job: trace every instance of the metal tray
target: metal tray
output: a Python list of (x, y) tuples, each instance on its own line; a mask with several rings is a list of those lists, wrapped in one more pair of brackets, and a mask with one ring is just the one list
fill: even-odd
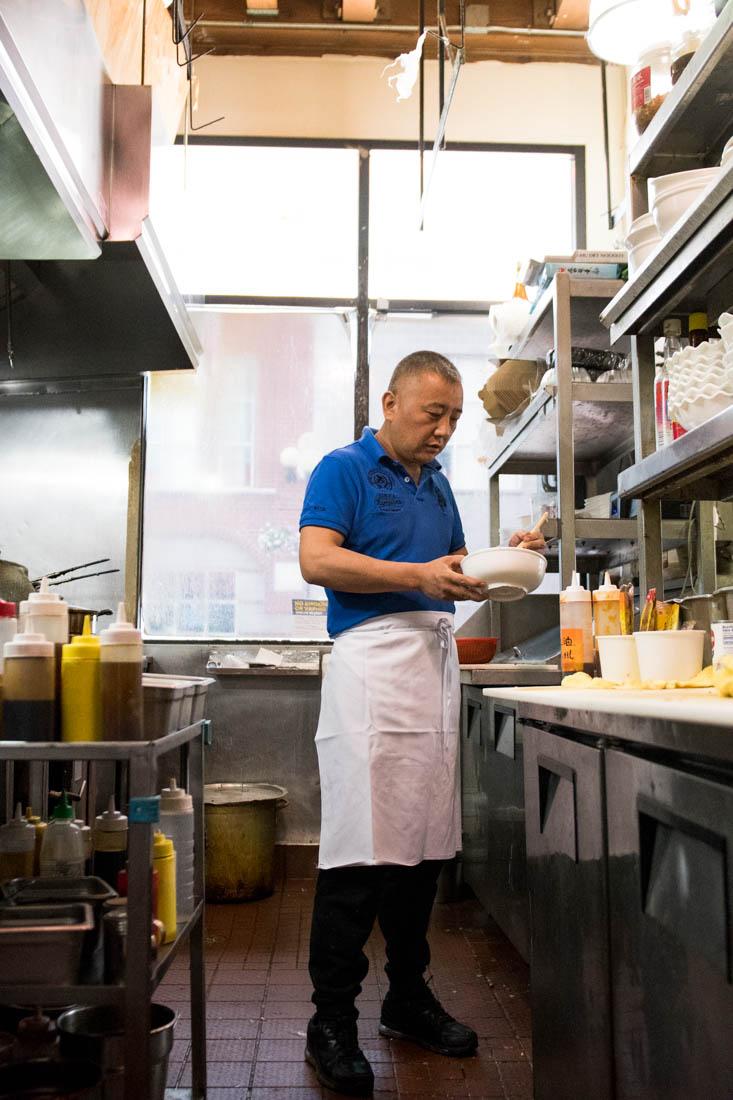
[(17, 905), (0, 908), (0, 971), (5, 985), (73, 985), (78, 982), (82, 949), (85, 936), (94, 928), (93, 909), (88, 903), (53, 905)]

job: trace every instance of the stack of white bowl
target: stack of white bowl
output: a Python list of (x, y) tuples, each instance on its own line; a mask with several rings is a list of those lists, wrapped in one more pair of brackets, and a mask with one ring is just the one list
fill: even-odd
[(630, 226), (627, 238), (624, 243), (628, 251), (628, 259), (629, 277), (633, 276), (642, 265), (650, 254), (656, 250), (661, 240), (660, 234), (651, 213), (647, 213), (636, 219)]
[(712, 167), (673, 173), (648, 180), (648, 195), (650, 210), (659, 234), (663, 237), (687, 211), (690, 206), (697, 202), (701, 195), (712, 186), (720, 175), (721, 167)]
[(722, 341), (706, 341), (696, 347), (689, 346), (676, 353), (668, 363), (669, 381), (668, 405), (670, 417), (688, 430), (697, 427), (733, 404), (733, 353), (726, 351)]

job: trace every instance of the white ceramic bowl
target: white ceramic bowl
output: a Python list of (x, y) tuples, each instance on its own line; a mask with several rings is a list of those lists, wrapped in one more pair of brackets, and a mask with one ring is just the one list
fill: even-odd
[(721, 167), (726, 167), (733, 159), (733, 137), (726, 144), (722, 152), (721, 161)]
[(491, 598), (500, 602), (509, 602), (520, 599), (537, 588), (543, 579), (546, 571), (547, 563), (545, 557), (538, 552), (519, 547), (509, 547), (501, 546), (475, 551), (461, 560), (461, 567), (464, 574), (483, 581), (491, 593)]
[(686, 681), (695, 677), (702, 669), (704, 643), (706, 632), (702, 630), (679, 630), (675, 631), (659, 631), (637, 632), (634, 635), (641, 681)]
[(655, 236), (649, 240), (632, 247), (627, 240), (629, 274), (634, 275), (641, 267), (644, 263), (657, 249), (661, 240), (659, 233), (655, 230)]
[(710, 168), (672, 174), (648, 180), (648, 196), (651, 213), (661, 236), (665, 235), (669, 230), (715, 181), (719, 174), (719, 168)]
[(640, 678), (635, 639), (630, 635), (611, 635), (607, 636), (598, 636), (597, 641), (599, 650), (602, 678), (615, 683), (623, 683), (630, 680), (639, 682)]

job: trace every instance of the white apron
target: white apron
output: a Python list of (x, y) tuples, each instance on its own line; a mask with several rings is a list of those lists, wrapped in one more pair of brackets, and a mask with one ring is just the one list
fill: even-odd
[(423, 860), (451, 859), (460, 847), (461, 831), (459, 753), (460, 677), (450, 614), (424, 611), (379, 616), (337, 636), (323, 684), (321, 709), (316, 737), (321, 783), (321, 833), (319, 866), (323, 869), (342, 866), (387, 864), (414, 865)]

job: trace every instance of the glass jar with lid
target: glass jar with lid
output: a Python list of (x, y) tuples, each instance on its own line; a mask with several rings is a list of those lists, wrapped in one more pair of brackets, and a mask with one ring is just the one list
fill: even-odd
[(631, 108), (638, 135), (643, 134), (660, 108), (672, 86), (671, 65), (671, 46), (669, 42), (659, 42), (648, 47), (641, 53), (632, 74), (631, 83)]

